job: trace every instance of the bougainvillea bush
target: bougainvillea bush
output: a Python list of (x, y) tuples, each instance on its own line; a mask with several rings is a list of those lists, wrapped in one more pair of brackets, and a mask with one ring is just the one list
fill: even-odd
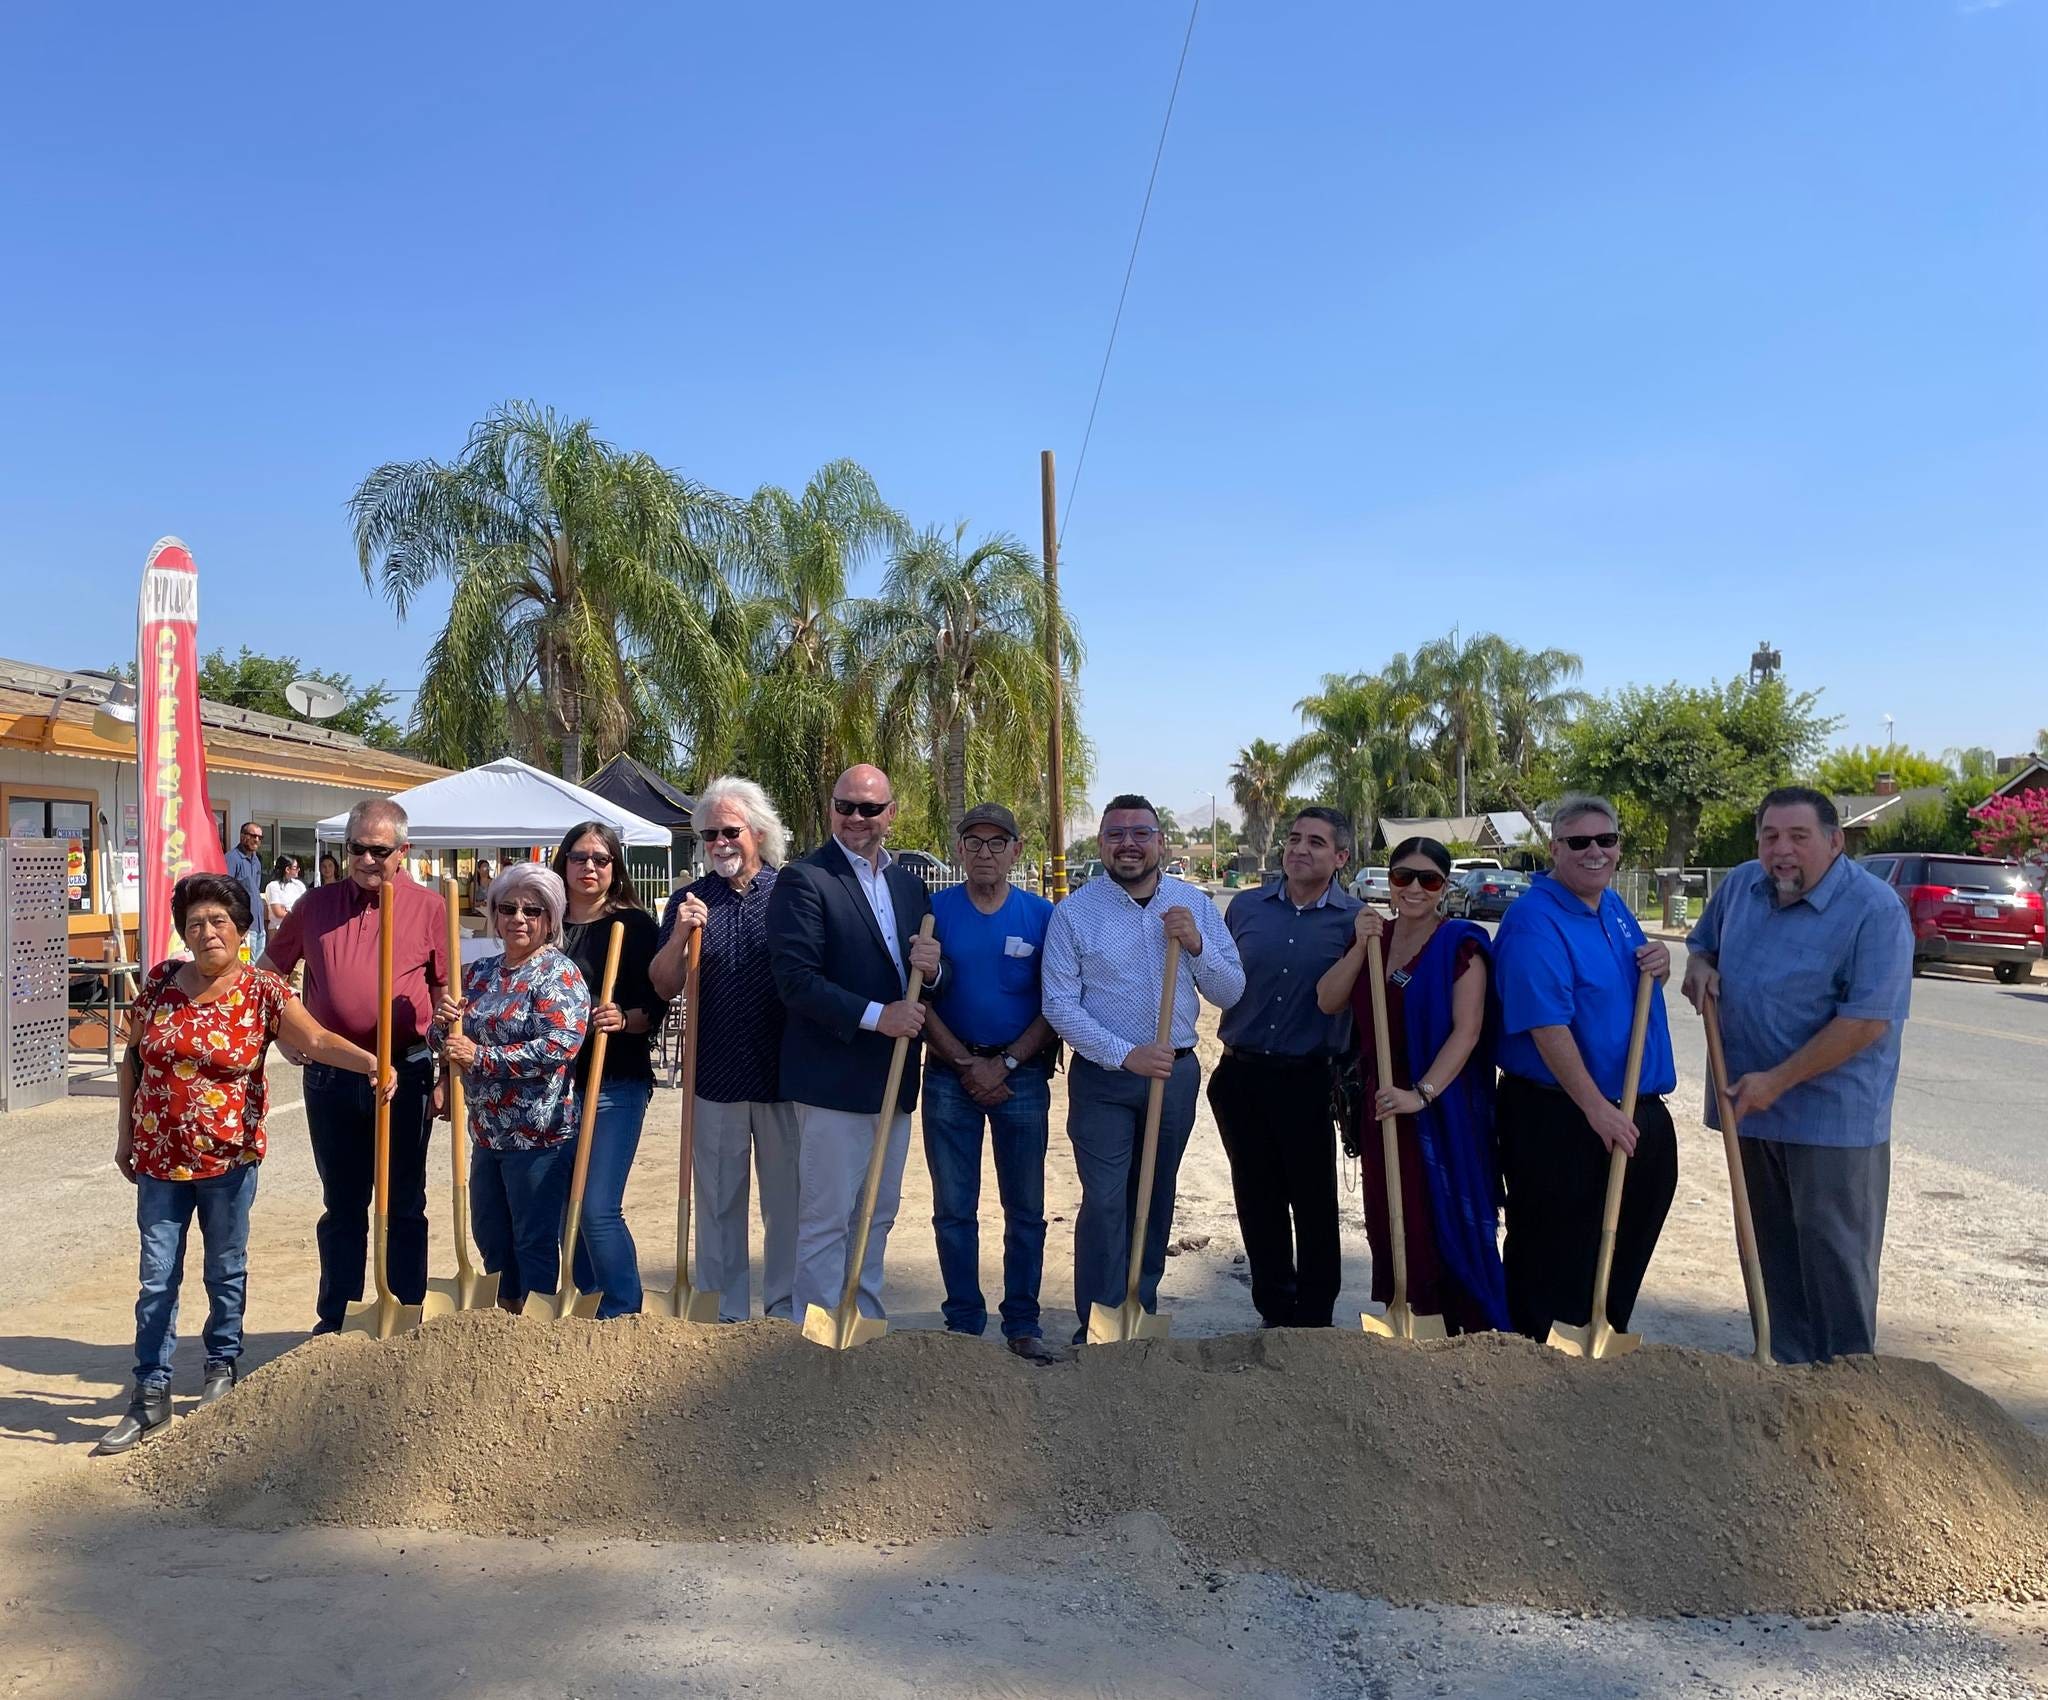
[(2048, 789), (2033, 788), (2011, 796), (1990, 798), (1971, 812), (1979, 854), (2038, 861), (2048, 858)]

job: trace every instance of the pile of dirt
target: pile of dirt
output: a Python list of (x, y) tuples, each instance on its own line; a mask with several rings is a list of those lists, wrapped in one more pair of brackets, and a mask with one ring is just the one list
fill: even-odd
[(1343, 1332), (1274, 1332), (1090, 1350), (1070, 1365), (1036, 1368), (982, 1341), (908, 1331), (843, 1355), (814, 1347), (781, 1323), (705, 1328), (652, 1317), (544, 1326), (474, 1312), (383, 1344), (349, 1336), (310, 1341), (133, 1456), (128, 1478), (156, 1499), (240, 1527), (316, 1522), (534, 1535), (573, 1531), (690, 1539), (907, 1541), (1028, 1521), (1069, 1529), (1148, 1509), (1213, 1561), (1274, 1570), (1398, 1602), (1496, 1602), (1637, 1613), (1825, 1612), (2048, 1596), (2048, 1446), (1938, 1367), (1882, 1358), (1791, 1371), (1653, 1345), (1612, 1364), (1574, 1361), (1512, 1337), (1482, 1336), (1421, 1348)]

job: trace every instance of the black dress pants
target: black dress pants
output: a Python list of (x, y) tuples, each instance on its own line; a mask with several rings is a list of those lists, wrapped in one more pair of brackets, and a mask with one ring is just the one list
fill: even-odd
[(1251, 1274), (1253, 1303), (1268, 1326), (1330, 1327), (1341, 1282), (1335, 1137), (1330, 1115), (1328, 1062), (1324, 1057), (1280, 1058), (1237, 1053), (1220, 1061), (1207, 1090), (1231, 1169), (1234, 1197)]
[[(1589, 1322), (1610, 1159), (1607, 1149), (1567, 1094), (1503, 1073), (1497, 1098), (1496, 1127), (1505, 1192), (1506, 1236), (1503, 1255), (1509, 1313), (1514, 1330), (1541, 1342), (1555, 1322), (1581, 1328)], [(1626, 1171), (1606, 1308), (1610, 1327), (1625, 1331), (1677, 1186), (1676, 1131), (1661, 1097), (1642, 1096), (1634, 1109), (1639, 1143)]]
[[(303, 1090), (314, 1160), (322, 1185), (324, 1210), (315, 1229), (321, 1270), (315, 1315), (322, 1329), (339, 1328), (349, 1304), (360, 1300), (365, 1290), (374, 1192), (375, 1106), (369, 1077), (310, 1062), (304, 1069)], [(430, 1057), (395, 1063), (398, 1085), (390, 1110), (389, 1230), (387, 1244), (387, 1277), (400, 1303), (417, 1304), (424, 1294), (427, 1272), (426, 1166), (433, 1123), (431, 1100), (434, 1070)]]

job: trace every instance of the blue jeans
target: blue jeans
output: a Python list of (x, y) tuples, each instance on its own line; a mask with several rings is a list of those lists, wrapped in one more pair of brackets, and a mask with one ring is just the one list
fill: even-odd
[(203, 1240), (203, 1275), (210, 1309), (203, 1335), (207, 1364), (232, 1364), (241, 1356), (250, 1211), (257, 1188), (257, 1166), (251, 1163), (217, 1177), (192, 1181), (169, 1181), (138, 1175), (136, 1182), (137, 1218), (141, 1244), (139, 1297), (136, 1306), (136, 1381), (141, 1386), (168, 1387), (171, 1379), (187, 1235), (196, 1212)]
[[(363, 1297), (373, 1201), (375, 1108), (368, 1076), (310, 1062), (303, 1071), (303, 1093), (313, 1154), (322, 1185), (324, 1209), (315, 1230), (321, 1269), (315, 1312), (322, 1327), (338, 1328), (349, 1304)], [(387, 1273), (391, 1290), (401, 1303), (418, 1303), (424, 1294), (427, 1271), (426, 1167), (431, 1130), (432, 1061), (424, 1058), (396, 1064), (398, 1087), (390, 1109), (389, 1233), (387, 1243)]]
[(640, 1312), (644, 1301), (636, 1248), (622, 1213), (623, 1195), (653, 1089), (649, 1080), (604, 1081), (599, 1091), (574, 1268), (576, 1284), (582, 1292), (601, 1292), (598, 1319)]
[(924, 1148), (933, 1188), (935, 1238), (946, 1295), (942, 1312), (948, 1330), (980, 1336), (987, 1324), (987, 1310), (980, 1286), (978, 1219), (984, 1122), (991, 1131), (998, 1187), (1004, 1213), (1002, 1332), (1009, 1339), (1041, 1335), (1039, 1295), (1046, 1233), (1044, 1174), (1048, 1143), (1049, 1078), (1043, 1066), (1025, 1064), (1009, 1074), (1010, 1099), (989, 1110), (974, 1102), (951, 1067), (935, 1066), (926, 1072), (922, 1113)]
[[(1150, 1081), (1124, 1070), (1106, 1070), (1077, 1056), (1069, 1072), (1069, 1135), (1084, 1195), (1076, 1224), (1075, 1299), (1080, 1322), (1076, 1341), (1084, 1338), (1091, 1304), (1118, 1306), (1124, 1302), (1141, 1164), (1143, 1128)], [(1141, 1268), (1139, 1296), (1144, 1311), (1155, 1312), (1174, 1208), (1178, 1168), (1195, 1119), (1200, 1069), (1193, 1055), (1178, 1058), (1165, 1085), (1153, 1188)]]
[(552, 1297), (559, 1288), (561, 1235), (576, 1146), (573, 1136), (545, 1148), (501, 1151), (472, 1144), (470, 1176), (471, 1230), (487, 1272), (500, 1274), (500, 1306), (515, 1310), (529, 1292)]

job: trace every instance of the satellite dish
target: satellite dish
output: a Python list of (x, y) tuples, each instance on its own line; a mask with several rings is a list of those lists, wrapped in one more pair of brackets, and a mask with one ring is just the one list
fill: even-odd
[(293, 710), (305, 718), (317, 721), (332, 717), (346, 705), (345, 695), (339, 688), (320, 680), (309, 678), (297, 678), (288, 683), (284, 692), (286, 700)]

